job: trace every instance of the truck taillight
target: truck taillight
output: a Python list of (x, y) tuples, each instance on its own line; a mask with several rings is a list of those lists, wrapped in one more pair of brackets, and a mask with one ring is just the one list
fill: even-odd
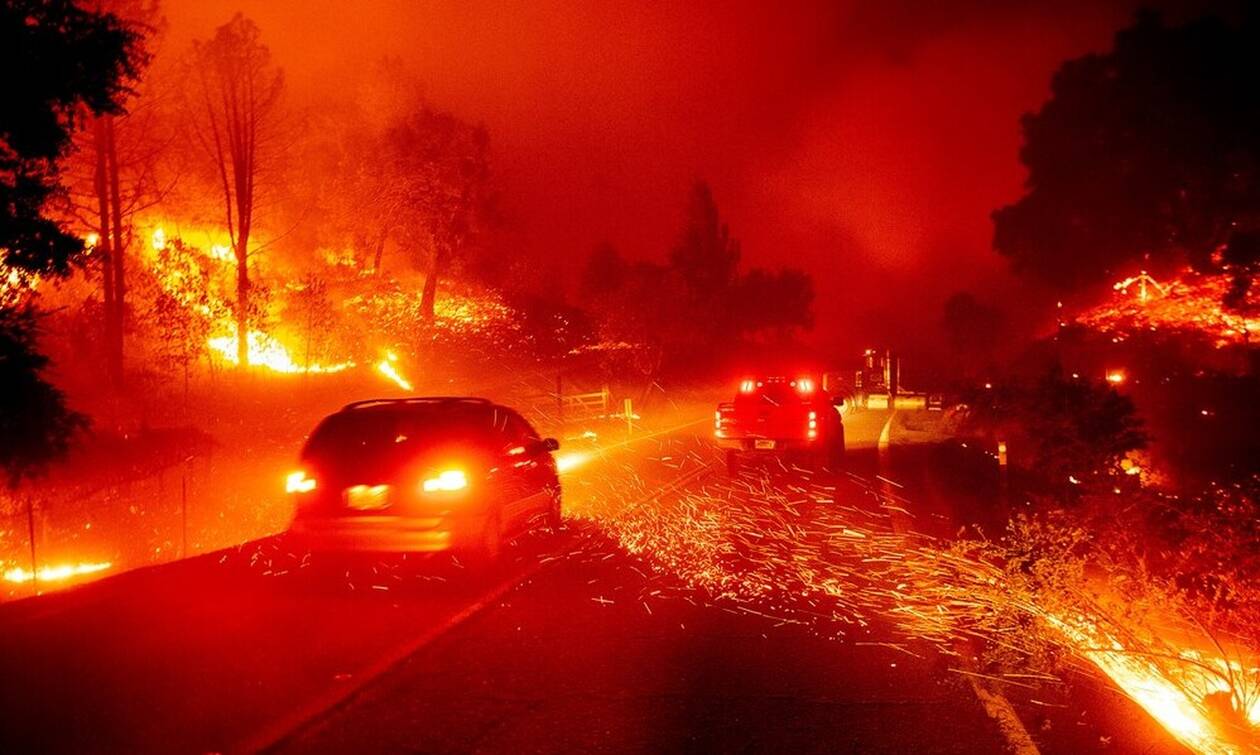
[(750, 379), (741, 380), (740, 389), (740, 393), (752, 393), (756, 387), (756, 382)]
[(804, 395), (813, 394), (815, 387), (814, 381), (810, 378), (800, 378), (794, 382), (794, 384), (798, 392)]
[(817, 416), (816, 412), (811, 410), (808, 414), (807, 437), (811, 439), (816, 438), (818, 433), (817, 426)]

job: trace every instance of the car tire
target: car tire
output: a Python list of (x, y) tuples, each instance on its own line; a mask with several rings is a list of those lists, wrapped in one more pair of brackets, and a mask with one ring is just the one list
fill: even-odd
[(471, 555), (474, 566), (480, 568), (488, 567), (498, 562), (502, 554), (503, 542), (503, 532), (501, 516), (497, 511), (488, 515), (475, 550)]
[(845, 464), (846, 451), (844, 431), (843, 425), (840, 425), (826, 447), (825, 452), (824, 465), (830, 472), (837, 473), (843, 471)]
[(560, 491), (558, 489), (550, 495), (544, 522), (546, 528), (553, 534), (558, 533), (563, 522), (562, 503)]

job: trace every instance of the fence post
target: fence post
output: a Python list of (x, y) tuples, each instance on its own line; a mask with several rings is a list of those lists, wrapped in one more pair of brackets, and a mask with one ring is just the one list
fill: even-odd
[(1008, 504), (1009, 488), (1009, 477), (1007, 443), (1002, 439), (997, 446), (998, 454), (1000, 494), (1003, 505)]

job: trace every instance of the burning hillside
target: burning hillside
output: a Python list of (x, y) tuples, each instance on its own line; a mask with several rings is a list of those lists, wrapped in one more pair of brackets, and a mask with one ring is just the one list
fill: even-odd
[(1078, 323), (1109, 335), (1117, 342), (1121, 342), (1140, 332), (1195, 335), (1208, 339), (1218, 348), (1251, 344), (1253, 335), (1260, 332), (1260, 309), (1253, 302), (1238, 310), (1230, 310), (1223, 303), (1230, 289), (1230, 277), (1222, 275), (1205, 275), (1186, 270), (1172, 280), (1161, 282), (1145, 272), (1118, 282), (1113, 287), (1113, 294), (1109, 300), (1083, 312), (1075, 318)]

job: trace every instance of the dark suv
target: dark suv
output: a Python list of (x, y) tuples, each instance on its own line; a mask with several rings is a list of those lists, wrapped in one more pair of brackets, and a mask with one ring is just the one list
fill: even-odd
[(557, 528), (561, 515), (560, 485), (551, 452), (559, 448), (556, 439), (543, 439), (516, 411), (480, 398), (430, 397), (358, 401), (325, 418), (314, 430), (301, 453), (301, 467), (288, 476), (286, 488), (296, 501), (296, 513), (289, 532), (313, 550), (413, 552), (455, 550), (487, 561), (498, 557), (503, 540), (539, 524)]

